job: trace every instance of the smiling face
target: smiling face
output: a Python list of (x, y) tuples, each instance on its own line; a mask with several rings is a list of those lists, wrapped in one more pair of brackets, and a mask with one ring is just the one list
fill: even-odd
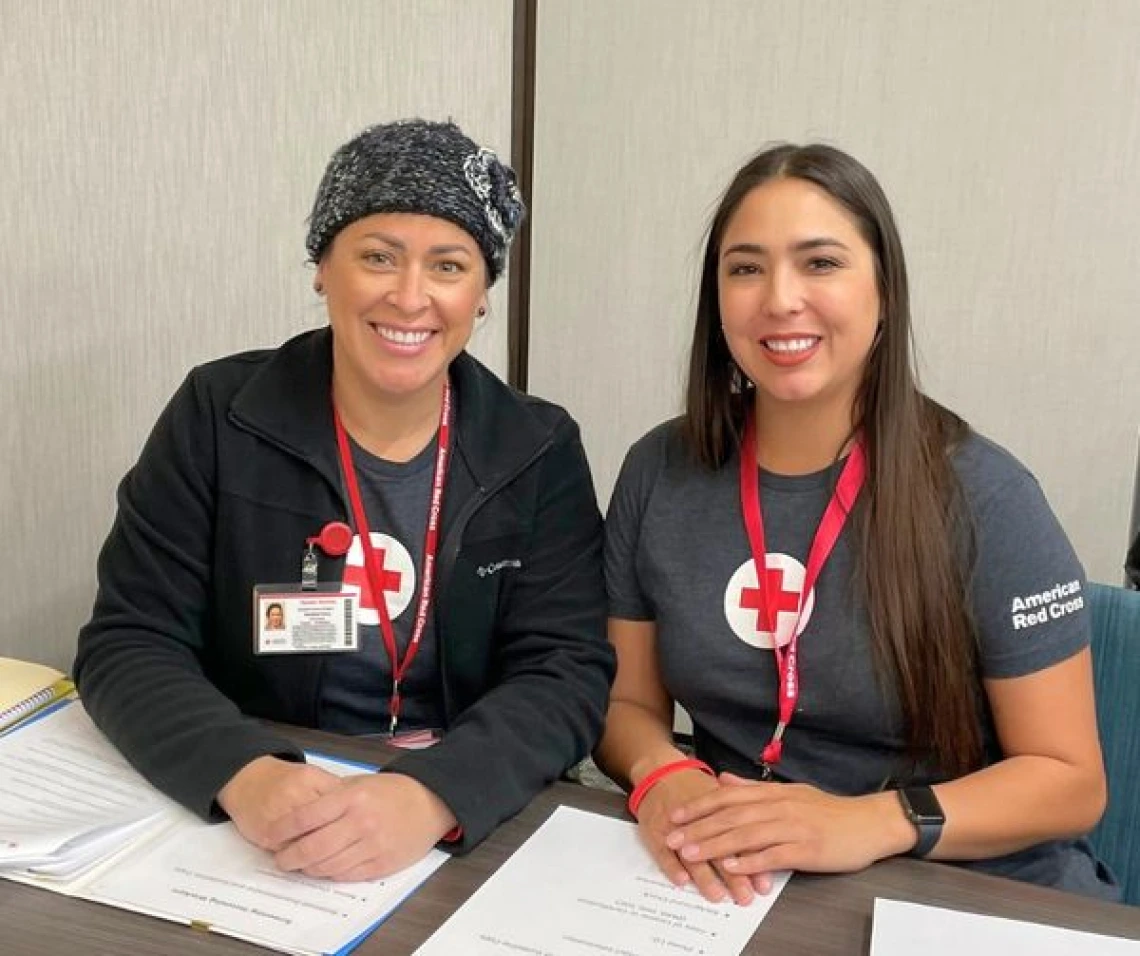
[(717, 269), (719, 310), (727, 345), (738, 366), (756, 386), (758, 408), (777, 407), (781, 403), (810, 403), (850, 414), (878, 328), (880, 309), (874, 255), (850, 214), (822, 189), (804, 180), (789, 177), (772, 179), (748, 193), (727, 224), (721, 242)]
[(485, 263), (477, 243), (466, 231), (445, 220), (421, 214), (381, 213), (358, 219), (339, 232), (318, 265), (316, 280), (325, 292), (334, 341), (334, 376), (338, 395), (345, 391), (363, 400), (404, 400), (438, 392), (451, 361), (463, 350), (471, 336), (476, 312), (484, 301), (486, 282)]

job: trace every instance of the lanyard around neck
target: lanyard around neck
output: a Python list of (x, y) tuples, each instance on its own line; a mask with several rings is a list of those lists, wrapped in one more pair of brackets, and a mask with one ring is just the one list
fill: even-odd
[(759, 488), (755, 414), (748, 414), (740, 455), (740, 487), (742, 510), (756, 572), (763, 621), (771, 626), (773, 647), (779, 679), (778, 692), (778, 719), (773, 735), (761, 754), (760, 761), (767, 777), (782, 755), (783, 736), (792, 719), (800, 692), (798, 665), (798, 644), (800, 621), (805, 603), (836, 543), (865, 481), (866, 461), (862, 439), (856, 440), (839, 477), (836, 487), (814, 536), (809, 553), (803, 584), (797, 603), (794, 625), (786, 648), (781, 648), (777, 638), (777, 611), (772, 612), (768, 590), (765, 540)]
[(366, 572), (378, 614), (383, 641), (391, 664), (392, 676), (392, 689), (389, 701), (390, 731), (394, 735), (402, 704), (400, 686), (417, 653), (426, 627), (434, 585), (435, 560), (438, 548), (439, 526), (450, 451), (451, 405), (450, 382), (445, 378), (441, 407), (436, 458), (425, 535), (420, 581), (420, 593), (410, 639), (402, 660), (399, 659), (393, 626), (386, 602), (382, 566), (374, 548), (347, 435), (334, 401), (333, 414), (341, 465), (347, 488), (357, 533), (361, 542)]

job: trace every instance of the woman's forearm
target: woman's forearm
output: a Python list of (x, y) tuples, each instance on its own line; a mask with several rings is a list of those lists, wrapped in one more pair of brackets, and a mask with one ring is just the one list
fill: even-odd
[(1050, 839), (1070, 837), (1085, 833), (1095, 825), (1104, 810), (1106, 795), (1104, 776), (1093, 768), (1070, 764), (1053, 757), (1022, 755), (1008, 758), (969, 775), (933, 788), (947, 818), (942, 836), (930, 855), (930, 859), (955, 860), (980, 859), (1007, 854)]
[(628, 790), (637, 784), (639, 780), (656, 767), (686, 757), (673, 742), (671, 725), (661, 716), (642, 704), (621, 700), (611, 700), (607, 716), (606, 730), (594, 756), (599, 767), (612, 779)]

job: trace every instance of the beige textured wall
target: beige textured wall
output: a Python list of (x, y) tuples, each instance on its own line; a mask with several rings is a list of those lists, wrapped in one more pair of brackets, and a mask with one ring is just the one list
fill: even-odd
[(580, 418), (602, 496), (607, 496), (627, 446), (654, 423), (676, 413), (691, 323), (701, 235), (719, 192), (742, 161), (768, 141), (821, 139), (850, 150), (877, 172), (895, 207), (908, 253), (927, 389), (1022, 458), (1038, 476), (1092, 576), (1119, 583), (1130, 507), (1140, 396), (1140, 8), (1136, 0), (803, 0), (794, 4), (775, 0), (542, 0), (539, 27), (530, 383), (533, 391), (563, 402)]
[[(509, 157), (512, 0), (39, 0), (0, 0), (0, 79), (4, 120), (0, 146), (0, 253), (6, 272), (0, 287), (0, 521), (5, 612), (0, 619), (0, 652), (67, 666), (94, 594), (94, 558), (112, 517), (114, 485), (134, 459), (159, 410), (191, 365), (233, 350), (270, 345), (324, 321), (304, 262), (303, 227), (324, 163), (337, 145), (368, 123), (405, 115), (452, 116), (471, 133)], [(503, 374), (506, 368), (506, 296), (502, 282), (473, 350)]]

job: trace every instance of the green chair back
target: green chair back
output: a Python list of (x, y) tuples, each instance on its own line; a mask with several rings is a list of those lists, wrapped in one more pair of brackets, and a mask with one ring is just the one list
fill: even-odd
[(1092, 622), (1092, 648), (1099, 729), (1108, 779), (1109, 797), (1105, 815), (1090, 837), (1098, 854), (1112, 869), (1122, 884), (1125, 902), (1140, 906), (1140, 592), (1090, 582), (1088, 589)]

